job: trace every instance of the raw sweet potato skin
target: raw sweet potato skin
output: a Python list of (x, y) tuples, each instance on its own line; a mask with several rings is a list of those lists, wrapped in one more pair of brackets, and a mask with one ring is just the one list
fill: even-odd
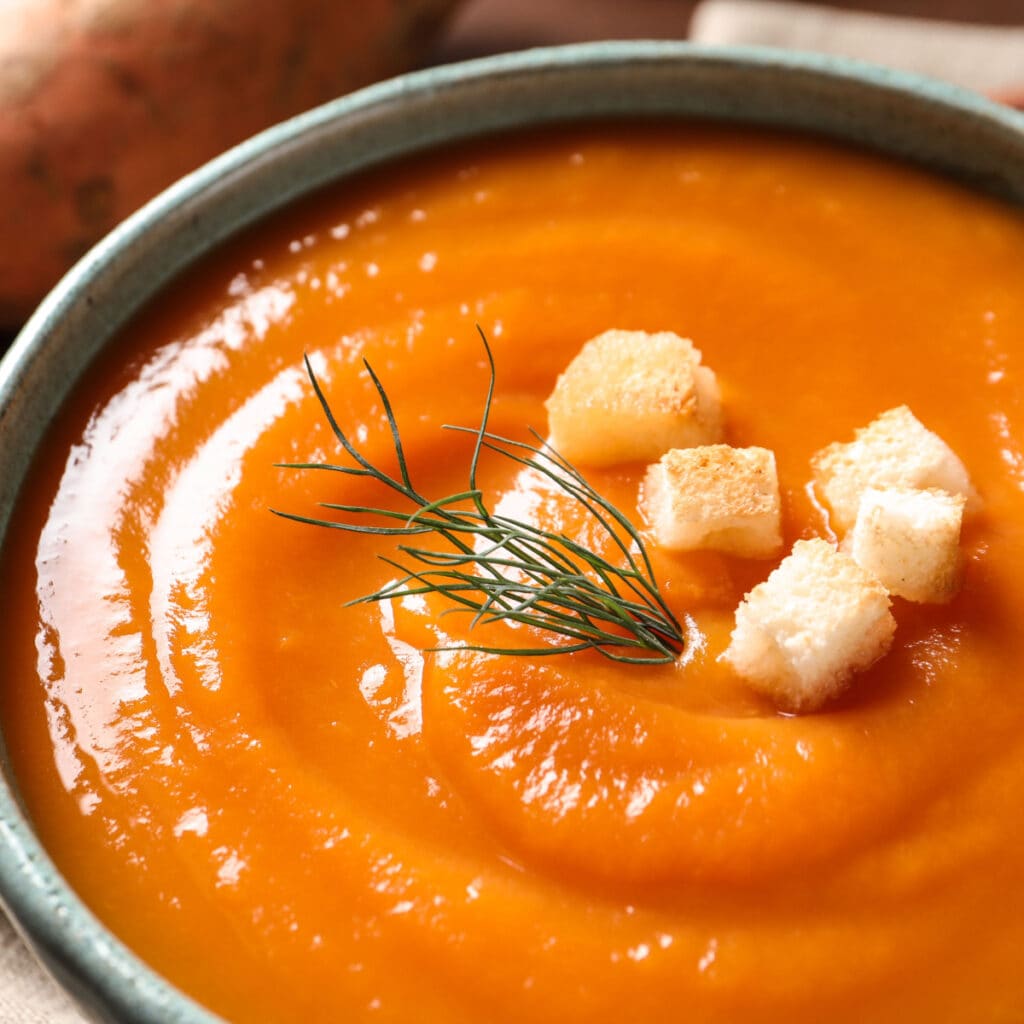
[(409, 67), (455, 0), (57, 0), (8, 0), (0, 6), (0, 328), (21, 322), (66, 269), (117, 222), (178, 177), (260, 129), (360, 85)]

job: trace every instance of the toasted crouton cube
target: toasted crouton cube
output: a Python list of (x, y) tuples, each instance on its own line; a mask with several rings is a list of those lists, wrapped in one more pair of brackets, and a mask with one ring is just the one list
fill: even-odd
[(730, 644), (723, 657), (752, 687), (772, 697), (784, 710), (814, 711), (843, 689), (854, 673), (869, 666), (888, 651), (895, 629), (888, 594), (878, 581), (851, 558), (822, 539), (800, 541), (767, 580), (753, 588), (738, 606)]
[(942, 439), (921, 424), (906, 405), (883, 412), (867, 427), (856, 430), (854, 442), (831, 444), (811, 458), (815, 482), (831, 508), (834, 525), (839, 533), (844, 533), (854, 525), (863, 491), (870, 486), (884, 487), (935, 488), (964, 496), (973, 504), (977, 498), (963, 463)]
[(671, 450), (648, 469), (642, 489), (641, 508), (659, 544), (673, 550), (713, 549), (745, 557), (771, 557), (781, 546), (779, 487), (774, 452), (760, 447), (734, 448), (724, 444)]
[(692, 342), (669, 332), (652, 333), (612, 329), (588, 341), (562, 374), (547, 402), (552, 446), (571, 462), (600, 466), (633, 461), (652, 461), (669, 449), (716, 442), (722, 433), (718, 386), (714, 373), (700, 364), (701, 354)]
[(862, 496), (856, 522), (848, 538), (848, 549), (855, 561), (875, 576), (889, 592), (915, 602), (940, 603), (949, 601), (956, 593), (960, 580), (959, 543), (965, 499), (963, 495), (953, 495), (937, 489), (877, 488), (867, 488)]

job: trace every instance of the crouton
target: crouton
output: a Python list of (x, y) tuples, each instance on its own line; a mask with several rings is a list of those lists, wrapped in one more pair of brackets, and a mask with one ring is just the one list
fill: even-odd
[(640, 506), (658, 544), (673, 550), (713, 549), (744, 557), (771, 557), (782, 545), (780, 525), (780, 496), (774, 452), (760, 447), (734, 448), (724, 444), (671, 450), (647, 470), (641, 494)]
[(794, 711), (814, 711), (841, 691), (854, 673), (871, 665), (889, 650), (895, 628), (888, 595), (880, 583), (850, 557), (822, 539), (800, 541), (767, 580), (753, 588), (738, 606), (730, 644), (723, 657), (752, 687), (772, 697), (781, 708)]
[(571, 462), (601, 466), (633, 461), (653, 461), (669, 449), (716, 442), (722, 436), (719, 392), (714, 372), (700, 365), (701, 354), (690, 341), (667, 331), (653, 334), (637, 331), (610, 330), (588, 341), (560, 376), (547, 403), (552, 446)]
[(842, 535), (854, 525), (862, 494), (868, 486), (884, 487), (935, 488), (966, 497), (971, 506), (978, 501), (964, 465), (944, 441), (921, 424), (906, 405), (883, 413), (865, 428), (857, 430), (853, 442), (831, 444), (812, 457), (812, 468), (815, 482), (831, 509), (834, 528)]
[(863, 492), (855, 525), (848, 537), (847, 549), (856, 562), (874, 575), (889, 592), (915, 602), (942, 603), (949, 601), (959, 588), (960, 578), (959, 542), (965, 499), (963, 495), (953, 495), (939, 489), (883, 488), (871, 487)]

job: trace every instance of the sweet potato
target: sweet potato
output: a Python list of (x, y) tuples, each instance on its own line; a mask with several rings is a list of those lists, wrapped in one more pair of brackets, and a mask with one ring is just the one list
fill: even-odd
[(176, 178), (259, 129), (361, 84), (408, 67), (454, 1), (450, 0), (4, 0), (0, 5), (0, 290), (0, 328), (20, 322), (74, 260), (123, 217)]

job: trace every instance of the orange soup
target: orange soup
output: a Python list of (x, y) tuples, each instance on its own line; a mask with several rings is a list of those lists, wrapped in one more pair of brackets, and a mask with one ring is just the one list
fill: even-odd
[[(24, 800), (52, 857), (93, 911), (147, 962), (230, 1021), (645, 1022), (836, 1024), (1024, 1021), (1024, 423), (1024, 219), (1018, 212), (919, 170), (814, 140), (703, 126), (601, 126), (480, 142), (365, 176), (258, 228), (167, 290), (83, 383), (48, 438), (4, 549), (0, 716)], [(278, 467), (281, 462), (343, 461), (302, 366), (307, 352), (341, 426), (372, 460), (393, 466), (386, 414), (361, 361), (368, 360), (390, 394), (416, 484), (431, 498), (464, 490), (471, 443), (442, 425), (479, 423), (488, 381), (479, 323), (498, 365), (491, 429), (520, 440), (547, 429), (544, 398), (585, 340), (613, 326), (690, 336), (720, 381), (728, 442), (774, 449), (781, 479), (785, 544), (830, 531), (810, 483), (811, 454), (903, 402), (961, 456), (983, 501), (963, 530), (964, 586), (948, 606), (892, 604), (898, 627), (893, 649), (823, 711), (793, 717), (753, 694), (722, 662), (738, 600), (779, 562), (652, 551), (656, 576), (689, 641), (676, 664), (617, 665), (591, 652), (539, 658), (428, 651), (473, 639), (466, 622), (425, 599), (348, 606), (394, 577), (395, 540), (296, 525), (268, 509), (315, 516), (318, 502), (377, 505), (379, 495), (362, 479)], [(489, 503), (577, 531), (575, 513), (513, 463), (488, 456), (479, 471)], [(587, 471), (598, 491), (635, 519), (642, 465)]]

